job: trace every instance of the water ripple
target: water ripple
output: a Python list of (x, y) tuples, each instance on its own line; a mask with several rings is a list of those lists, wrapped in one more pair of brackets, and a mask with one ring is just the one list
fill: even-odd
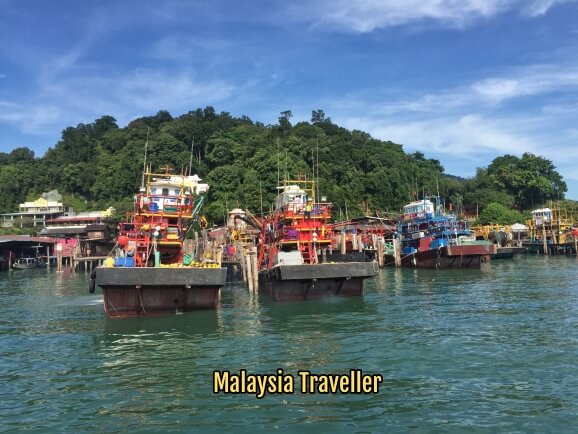
[[(251, 295), (241, 286), (225, 287), (220, 309), (154, 318), (107, 319), (102, 312), (102, 296), (87, 294), (88, 275), (43, 270), (0, 274), (0, 431), (63, 432), (242, 432), (365, 433), (369, 432), (424, 433), (436, 432), (481, 433), (574, 432), (578, 413), (578, 298), (576, 258), (525, 257), (485, 264), (481, 271), (384, 270), (368, 284), (363, 298), (279, 304), (271, 301), (263, 294)], [(251, 373), (274, 373), (279, 368), (296, 377), (299, 370), (310, 370), (314, 373), (348, 373), (351, 368), (384, 376), (379, 394), (286, 394), (265, 396), (212, 394), (212, 371), (246, 369)]]

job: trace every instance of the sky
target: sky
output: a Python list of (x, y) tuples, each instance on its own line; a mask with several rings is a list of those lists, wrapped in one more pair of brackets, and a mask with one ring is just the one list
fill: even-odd
[(57, 143), (64, 128), (94, 121), (104, 115), (113, 116), (121, 127), (136, 118), (167, 110), (175, 117), (200, 107), (213, 106), (217, 112), (223, 111), (267, 124), (276, 124), (281, 111), (292, 110), (291, 123), (311, 120), (311, 111), (321, 109), (337, 125), (368, 132), (374, 137), (402, 144), (406, 152), (419, 151), (439, 160), (449, 174), (470, 178), (500, 155), (530, 152), (551, 160), (568, 184), (567, 198), (578, 199), (578, 0), (242, 0), (57, 0), (0, 0), (0, 153), (27, 146), (39, 157)]

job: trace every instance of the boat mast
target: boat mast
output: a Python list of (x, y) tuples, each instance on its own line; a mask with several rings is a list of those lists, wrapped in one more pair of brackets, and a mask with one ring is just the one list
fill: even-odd
[(189, 165), (189, 171), (188, 176), (191, 176), (192, 164), (194, 148), (194, 135), (193, 137), (191, 147), (191, 151)]
[(143, 166), (143, 172), (142, 177), (140, 190), (143, 192), (145, 191), (145, 176), (146, 168), (147, 152), (149, 135), (150, 127), (148, 127), (147, 130), (147, 135), (145, 143), (144, 159)]

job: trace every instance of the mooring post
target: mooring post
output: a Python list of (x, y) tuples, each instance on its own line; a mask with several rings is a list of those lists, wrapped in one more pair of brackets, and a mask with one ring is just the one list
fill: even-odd
[(245, 256), (246, 268), (246, 273), (248, 288), (250, 292), (253, 292), (253, 287), (254, 283), (253, 278), (253, 267), (251, 263), (251, 256), (252, 256), (249, 251)]
[(258, 247), (254, 246), (250, 248), (251, 250), (251, 262), (252, 268), (253, 286), (253, 290), (254, 292), (258, 292), (259, 288), (258, 269), (258, 261), (257, 248)]
[(57, 271), (61, 272), (62, 270), (62, 264), (63, 258), (62, 245), (61, 243), (57, 243), (56, 245), (57, 261)]

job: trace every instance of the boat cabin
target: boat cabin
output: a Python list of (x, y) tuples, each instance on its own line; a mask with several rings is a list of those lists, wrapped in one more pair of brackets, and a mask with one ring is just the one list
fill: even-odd
[(531, 212), (532, 218), (532, 220), (536, 226), (541, 226), (541, 225), (550, 223), (552, 219), (552, 212), (550, 208), (543, 208), (541, 209), (537, 209)]
[(434, 205), (429, 199), (423, 199), (423, 200), (411, 202), (411, 203), (403, 207), (403, 217), (405, 220), (418, 219), (432, 218), (435, 212)]
[(207, 184), (198, 183), (202, 180), (196, 175), (190, 176), (169, 176), (161, 178), (153, 178), (149, 185), (148, 197), (142, 197), (143, 205), (146, 204), (151, 212), (165, 211), (174, 212), (178, 204), (185, 205), (189, 205), (196, 196), (209, 190)]
[(298, 213), (302, 211), (308, 199), (306, 191), (297, 185), (285, 185), (287, 186), (278, 187), (278, 189), (282, 190), (276, 199), (275, 204), (275, 211), (290, 211), (294, 213)]

